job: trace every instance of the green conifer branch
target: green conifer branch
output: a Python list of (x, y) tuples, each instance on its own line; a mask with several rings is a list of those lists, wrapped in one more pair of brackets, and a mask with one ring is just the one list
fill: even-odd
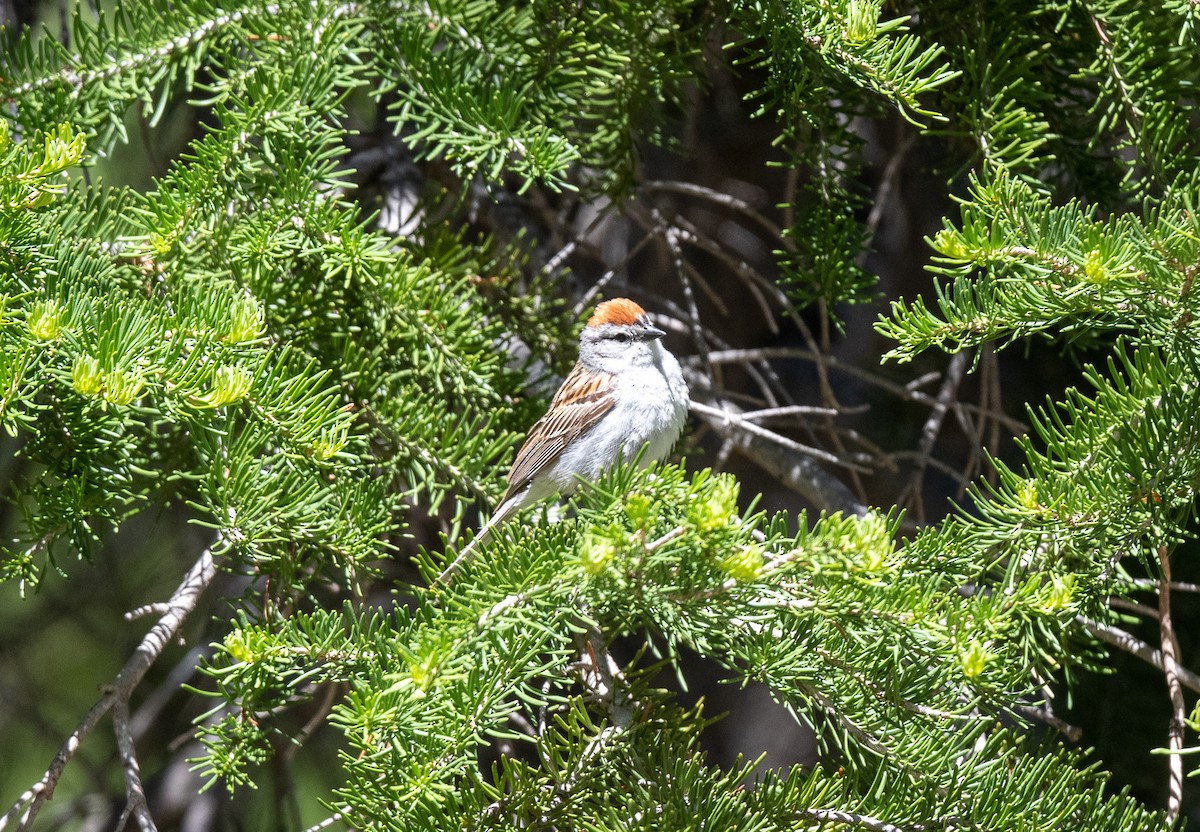
[(1195, 298), (1187, 289), (1200, 248), (1196, 240), (1194, 216), (1186, 197), (1167, 202), (1141, 219), (1127, 214), (1103, 220), (1074, 201), (1059, 208), (1018, 180), (1001, 174), (986, 182), (974, 181), (971, 200), (963, 204), (959, 228), (949, 224), (930, 241), (937, 252), (937, 272), (954, 279), (938, 286), (938, 310), (930, 310), (923, 300), (893, 302), (890, 318), (882, 318), (876, 328), (899, 343), (887, 356), (904, 361), (933, 346), (953, 351), (997, 340), (1005, 341), (1058, 330), (1071, 337), (1094, 338), (1102, 331), (1117, 331), (1134, 343), (1171, 343), (1193, 329)]
[[(533, 821), (590, 815), (597, 792), (624, 817), (654, 810), (659, 820), (692, 803), (692, 777), (731, 777), (707, 767), (691, 745), (704, 717), (675, 709), (635, 663), (610, 676), (616, 708), (570, 693), (579, 669), (606, 660), (577, 635), (590, 618), (613, 633), (649, 630), (668, 645), (685, 644), (744, 678), (760, 678), (799, 714), (822, 715), (826, 734), (855, 774), (833, 778), (816, 768), (787, 782), (813, 799), (787, 801), (768, 775), (758, 791), (737, 797), (737, 812), (792, 813), (822, 806), (844, 807), (852, 792), (864, 796), (854, 810), (898, 825), (948, 819), (989, 828), (1054, 828), (1069, 817), (1114, 830), (1158, 822), (1125, 798), (1102, 799), (1101, 785), (1068, 754), (1046, 755), (1019, 734), (997, 726), (988, 709), (1009, 704), (1029, 683), (1029, 657), (1045, 646), (1023, 622), (1037, 618), (1054, 630), (1070, 620), (1075, 601), (1041, 583), (1001, 581), (990, 595), (961, 593), (960, 568), (895, 546), (886, 520), (829, 518), (793, 539), (783, 519), (736, 512), (736, 483), (702, 473), (688, 480), (678, 468), (664, 468), (654, 478), (624, 470), (605, 480), (580, 503), (578, 520), (545, 529), (501, 533), (462, 573), (451, 590), (395, 617), (319, 613), (236, 630), (209, 671), (241, 714), (262, 714), (253, 723), (231, 714), (207, 732), (206, 769), (239, 780), (237, 768), (260, 760), (270, 731), (269, 709), (317, 683), (349, 683), (353, 692), (336, 707), (333, 721), (358, 750), (348, 766), (352, 782), (335, 797), (342, 816), (383, 828), (441, 828), (444, 823)], [(541, 767), (503, 758), (491, 782), (475, 775), (475, 746), (491, 735), (531, 746)], [(904, 653), (906, 672), (881, 679), (868, 671), (895, 649)], [(630, 769), (644, 772), (650, 792), (618, 786)], [(871, 786), (875, 777), (906, 782), (904, 796)], [(527, 734), (518, 727), (547, 720), (552, 730)], [(683, 742), (668, 765), (655, 750)], [(947, 752), (965, 761), (951, 771), (944, 766)], [(243, 750), (248, 736), (258, 736), (255, 755)], [(973, 653), (969, 642), (986, 639), (987, 645)], [(649, 776), (678, 770), (680, 779)]]
[[(231, 11), (202, 0), (167, 7), (136, 6), (97, 20), (78, 13), (68, 44), (27, 35), (4, 60), (0, 93), (8, 105), (0, 151), (0, 425), (20, 438), (19, 483), (6, 493), (19, 511), (0, 571), (29, 585), (139, 512), (165, 506), (220, 532), (220, 566), (263, 578), (264, 593), (229, 627), (205, 670), (216, 690), (198, 770), (230, 787), (254, 784), (279, 739), (302, 742), (283, 714), (326, 689), (334, 706), (324, 724), (342, 735), (344, 780), (322, 798), (354, 826), (380, 828), (545, 826), (777, 828), (1153, 829), (1165, 821), (1106, 786), (1084, 757), (1033, 739), (1019, 718), (1049, 683), (1104, 663), (1086, 622), (1112, 620), (1109, 602), (1193, 535), (1199, 463), (1196, 420), (1194, 143), (1188, 130), (1195, 76), (1193, 15), (1179, 3), (1144, 12), (1126, 1), (1039, 5), (1025, 27), (1003, 9), (971, 38), (930, 24), (944, 4), (919, 4), (919, 30), (871, 0), (818, 4), (498, 4), (482, 0), (243, 5)], [(500, 528), (450, 588), (414, 589), (385, 616), (365, 592), (404, 531), (400, 507), (427, 513), (452, 534), (466, 507), (499, 491), (500, 464), (542, 404), (519, 393), (542, 372), (508, 366), (513, 331), (538, 334), (528, 366), (571, 337), (546, 321), (514, 327), (505, 315), (536, 316), (563, 273), (554, 267), (523, 284), (530, 258), (558, 239), (478, 240), (469, 203), (509, 189), (531, 215), (569, 217), (597, 193), (618, 200), (640, 176), (646, 142), (675, 143), (672, 121), (693, 99), (708, 43), (734, 44), (735, 61), (767, 72), (759, 115), (778, 119), (784, 163), (798, 172), (781, 266), (795, 296), (859, 299), (874, 281), (861, 267), (864, 152), (853, 120), (887, 111), (971, 140), (981, 169), (957, 221), (936, 235), (939, 303), (900, 302), (879, 326), (901, 359), (1045, 334), (1114, 346), (1108, 365), (1083, 372), (1087, 387), (1032, 413), (1023, 467), (995, 463), (998, 479), (943, 525), (898, 542), (896, 514), (791, 519), (738, 508), (736, 481), (667, 465), (650, 474), (621, 468), (578, 496), (566, 521)], [(778, 776), (741, 763), (717, 768), (699, 750), (710, 717), (662, 690), (657, 673), (681, 671), (683, 650), (700, 654), (737, 683), (759, 682), (817, 734), (823, 763)], [(347, 138), (376, 108), (435, 185), (416, 193), (412, 237), (393, 240), (364, 219), (349, 184)], [(208, 130), (142, 195), (72, 174), (121, 139), (132, 103), (154, 123), (186, 94), (211, 117)], [(334, 583), (351, 604), (332, 614), (315, 602)], [(453, 553), (417, 558), (428, 579)], [(1084, 198), (1063, 203), (1063, 182)]]

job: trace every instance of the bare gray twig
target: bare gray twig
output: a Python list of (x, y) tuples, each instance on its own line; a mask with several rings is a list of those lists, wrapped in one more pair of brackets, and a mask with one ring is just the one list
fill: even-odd
[(821, 449), (806, 446), (787, 437), (764, 428), (745, 416), (741, 409), (728, 402), (722, 402), (722, 407), (713, 407), (693, 400), (689, 404), (691, 410), (706, 420), (722, 435), (726, 435), (721, 428), (731, 426), (742, 430), (756, 437), (762, 438), (794, 453), (820, 460), (829, 464), (863, 473), (869, 473), (871, 469), (858, 463), (844, 459)]
[(1077, 742), (1082, 738), (1083, 732), (1081, 728), (1066, 722), (1054, 714), (1050, 708), (1023, 704), (1016, 706), (1015, 710), (1025, 716), (1041, 722), (1063, 734), (1070, 742)]
[(1168, 759), (1169, 769), (1167, 819), (1171, 825), (1178, 820), (1182, 807), (1184, 768), (1181, 754), (1183, 750), (1186, 712), (1178, 665), (1179, 647), (1172, 620), (1170, 593), (1171, 569), (1169, 553), (1166, 546), (1160, 546), (1158, 551), (1161, 573), (1161, 582), (1158, 601), (1162, 666), (1167, 685), (1172, 714), (1168, 728)]
[(960, 352), (953, 356), (945, 374), (935, 401), (923, 427), (918, 453), (918, 462), (909, 480), (896, 499), (897, 505), (902, 505), (910, 499), (917, 514), (918, 523), (924, 522), (924, 509), (922, 497), (922, 488), (925, 471), (932, 456), (934, 447), (946, 415), (956, 398), (955, 394), (968, 366), (968, 353)]
[(122, 763), (125, 778), (126, 804), (118, 829), (123, 829), (128, 816), (132, 815), (137, 821), (142, 832), (157, 832), (157, 828), (151, 816), (140, 774), (140, 768), (130, 725), (130, 717), (126, 698), (116, 697), (112, 706), (113, 721), (119, 755)]
[(698, 197), (715, 203), (734, 212), (744, 216), (765, 231), (774, 242), (783, 244), (790, 249), (794, 249), (794, 241), (784, 236), (780, 227), (756, 210), (747, 202), (729, 194), (686, 181), (673, 181), (651, 180), (641, 184), (641, 189), (647, 191), (663, 191)]
[(806, 808), (799, 811), (801, 816), (815, 820), (820, 824), (831, 823), (856, 826), (875, 832), (912, 832), (917, 827), (904, 828), (867, 815), (836, 810), (813, 808)]
[(51, 798), (63, 772), (83, 741), (95, 728), (103, 717), (119, 702), (126, 708), (133, 691), (176, 633), (214, 577), (215, 570), (211, 546), (204, 551), (190, 569), (167, 603), (168, 609), (147, 633), (115, 678), (65, 741), (40, 780), (21, 795), (0, 821), (0, 831), (16, 819), (19, 832), (28, 832), (43, 805)]
[(335, 812), (335, 813), (317, 823), (305, 830), (305, 832), (319, 832), (337, 822), (342, 820), (344, 816), (339, 812)]
[[(718, 350), (710, 353), (709, 360), (715, 366), (728, 363), (793, 358), (824, 364), (831, 368), (897, 396), (902, 399), (929, 406), (937, 405), (936, 397), (918, 390), (921, 385), (911, 382), (906, 385), (899, 384), (861, 367), (839, 360), (834, 356), (823, 355), (808, 349), (779, 347), (771, 348)], [(1028, 432), (1030, 426), (999, 411), (985, 411), (977, 405), (964, 402), (953, 402), (950, 407), (974, 415), (986, 415), (1014, 434), (1023, 434)], [(915, 381), (927, 380), (928, 374)]]
[(691, 407), (705, 419), (716, 432), (770, 473), (798, 492), (815, 505), (823, 509), (861, 516), (868, 511), (868, 507), (857, 499), (845, 485), (823, 469), (813, 458), (825, 453), (801, 445), (764, 429), (750, 421), (742, 418), (731, 403), (724, 402), (720, 409), (693, 401)]
[[(1163, 656), (1160, 651), (1129, 633), (1111, 625), (1079, 616), (1076, 620), (1086, 628), (1095, 637), (1108, 644), (1131, 654), (1163, 671), (1165, 667)], [(1196, 693), (1200, 693), (1200, 676), (1177, 664), (1175, 672), (1180, 684), (1184, 687)]]
[(624, 731), (632, 725), (634, 720), (634, 710), (624, 686), (621, 669), (611, 655), (600, 631), (595, 626), (589, 626), (581, 640), (580, 663), (581, 679), (593, 698), (609, 716), (615, 728)]

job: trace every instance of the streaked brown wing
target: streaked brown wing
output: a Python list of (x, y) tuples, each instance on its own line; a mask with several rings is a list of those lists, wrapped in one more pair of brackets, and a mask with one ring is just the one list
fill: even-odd
[(555, 461), (570, 443), (597, 423), (613, 406), (613, 398), (605, 393), (612, 381), (610, 374), (589, 370), (577, 363), (556, 394), (547, 412), (531, 429), (519, 451), (507, 477), (508, 487), (501, 504), (527, 486), (536, 474)]

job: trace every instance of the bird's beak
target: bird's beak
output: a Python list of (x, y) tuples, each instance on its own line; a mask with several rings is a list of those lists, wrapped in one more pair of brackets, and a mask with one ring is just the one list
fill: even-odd
[(648, 340), (657, 340), (663, 338), (666, 333), (662, 330), (647, 323), (643, 329), (643, 337)]

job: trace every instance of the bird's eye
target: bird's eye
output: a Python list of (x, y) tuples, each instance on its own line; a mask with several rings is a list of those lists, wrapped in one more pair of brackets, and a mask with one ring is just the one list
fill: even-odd
[(612, 336), (620, 343), (628, 343), (633, 339), (630, 333), (626, 331), (621, 331), (616, 333)]

